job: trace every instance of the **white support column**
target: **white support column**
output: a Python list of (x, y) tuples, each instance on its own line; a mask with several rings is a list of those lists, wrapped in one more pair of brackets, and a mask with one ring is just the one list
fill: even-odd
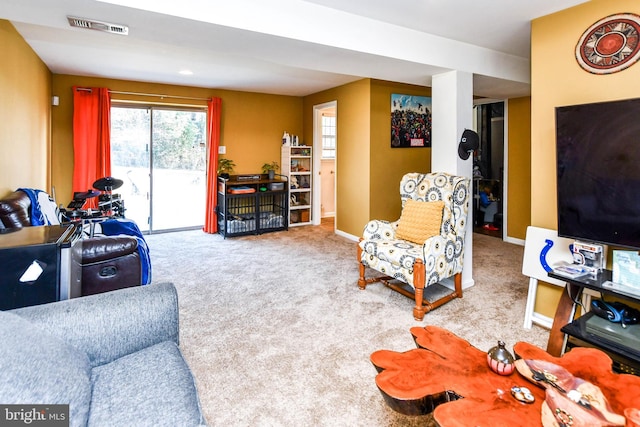
[[(472, 177), (473, 161), (473, 155), (466, 160), (459, 159), (458, 150), (458, 145), (464, 129), (473, 129), (473, 74), (456, 70), (432, 76), (432, 154), (431, 172), (445, 172), (461, 176)], [(472, 209), (473, 197), (472, 188), (469, 188), (470, 198), (469, 213), (465, 238), (464, 263), (462, 282), (463, 289), (472, 286), (474, 282), (472, 276), (472, 242), (473, 228)]]

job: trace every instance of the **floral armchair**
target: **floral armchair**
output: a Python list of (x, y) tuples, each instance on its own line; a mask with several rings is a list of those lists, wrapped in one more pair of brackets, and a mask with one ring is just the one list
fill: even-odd
[[(453, 299), (462, 297), (462, 274), (464, 245), (470, 194), (470, 178), (444, 173), (408, 173), (401, 179), (400, 188), (403, 209), (400, 219), (396, 221), (372, 220), (366, 226), (357, 248), (359, 267), (358, 287), (364, 291), (368, 283), (379, 282), (415, 300), (414, 315), (415, 320), (422, 320), (427, 312)], [(425, 289), (453, 275), (454, 290), (444, 287), (438, 291), (433, 302), (426, 298)], [(366, 267), (383, 274), (365, 279)], [(442, 289), (447, 291), (442, 295)]]

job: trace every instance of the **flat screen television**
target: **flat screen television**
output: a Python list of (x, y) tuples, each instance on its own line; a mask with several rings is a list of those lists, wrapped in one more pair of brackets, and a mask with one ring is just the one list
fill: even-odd
[(640, 99), (625, 100), (556, 107), (556, 113), (558, 234), (562, 237), (629, 248), (640, 248)]

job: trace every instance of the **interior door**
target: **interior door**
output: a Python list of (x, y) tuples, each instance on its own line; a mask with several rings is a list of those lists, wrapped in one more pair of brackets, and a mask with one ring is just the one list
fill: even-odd
[(319, 171), (313, 183), (314, 187), (314, 218), (318, 218), (316, 225), (320, 223), (319, 218), (334, 218), (334, 227), (335, 229), (336, 205), (337, 154), (337, 101), (333, 101), (314, 106), (314, 144), (314, 170)]
[(321, 216), (322, 218), (335, 216), (335, 159), (321, 159), (321, 186), (322, 190), (321, 195)]

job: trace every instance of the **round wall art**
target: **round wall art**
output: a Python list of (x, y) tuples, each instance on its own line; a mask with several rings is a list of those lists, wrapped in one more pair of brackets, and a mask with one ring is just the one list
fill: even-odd
[(611, 74), (625, 69), (634, 64), (640, 57), (640, 16), (632, 13), (624, 13), (609, 16), (598, 21), (589, 27), (580, 38), (576, 47), (576, 58), (580, 66), (587, 71), (596, 74)]

